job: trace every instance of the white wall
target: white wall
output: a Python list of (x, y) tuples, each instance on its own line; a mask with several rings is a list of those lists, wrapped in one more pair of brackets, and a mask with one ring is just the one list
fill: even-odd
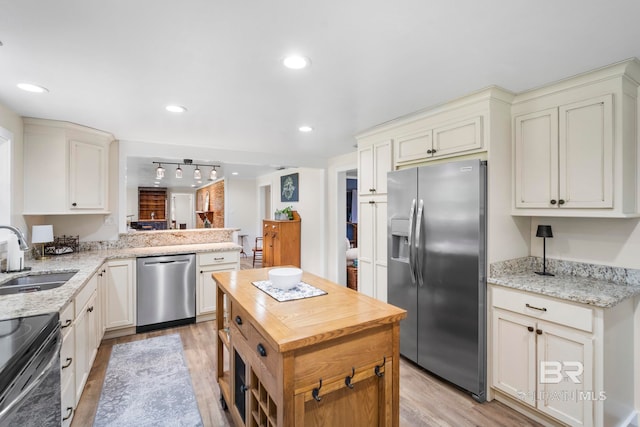
[(257, 215), (258, 209), (258, 201), (256, 197), (256, 179), (240, 179), (232, 176), (230, 177), (225, 177), (225, 226), (231, 228), (240, 228), (239, 235), (245, 234), (247, 235), (244, 239), (244, 250), (247, 256), (251, 258), (252, 254), (251, 248), (254, 246), (256, 236), (261, 234), (261, 227), (259, 219)]
[(640, 269), (640, 219), (606, 219), (534, 217), (531, 222), (530, 236), (531, 242), (531, 255), (542, 256), (543, 248), (543, 239), (535, 237), (538, 224), (551, 225), (554, 237), (547, 240), (546, 247), (547, 257), (575, 261), (629, 268)]
[(23, 209), (23, 195), (24, 191), (23, 166), (23, 122), (22, 117), (0, 103), (0, 126), (12, 134), (11, 161), (12, 168), (11, 173), (11, 179), (12, 183), (11, 192), (11, 206), (10, 223), (27, 233), (27, 225), (21, 214)]
[[(301, 218), (301, 269), (320, 276), (326, 277), (326, 217), (325, 169), (296, 168), (288, 169), (257, 177), (254, 193), (259, 198), (260, 186), (271, 185), (271, 210), (281, 209), (289, 205), (298, 212)], [(299, 173), (299, 202), (280, 202), (280, 177), (291, 173)], [(254, 210), (259, 213), (259, 206)]]

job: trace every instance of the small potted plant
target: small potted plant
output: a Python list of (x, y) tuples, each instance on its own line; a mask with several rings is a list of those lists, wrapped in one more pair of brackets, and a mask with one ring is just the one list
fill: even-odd
[(278, 220), (291, 220), (293, 219), (292, 206), (288, 206), (288, 207), (281, 209), (275, 211), (274, 219)]

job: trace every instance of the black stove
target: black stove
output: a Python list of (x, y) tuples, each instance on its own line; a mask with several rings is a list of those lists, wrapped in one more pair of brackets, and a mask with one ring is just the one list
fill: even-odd
[(21, 371), (28, 362), (58, 326), (59, 318), (59, 314), (55, 312), (46, 314), (18, 318), (5, 320), (0, 320), (0, 394), (4, 391)]

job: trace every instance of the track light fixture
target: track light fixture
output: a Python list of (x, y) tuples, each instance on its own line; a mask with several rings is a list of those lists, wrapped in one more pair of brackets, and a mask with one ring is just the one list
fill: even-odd
[(216, 168), (221, 166), (220, 165), (200, 164), (195, 164), (192, 159), (183, 159), (183, 163), (173, 162), (151, 162), (158, 165), (156, 169), (156, 174), (155, 178), (159, 180), (165, 177), (165, 168), (161, 165), (176, 165), (175, 176), (177, 178), (183, 178), (183, 170), (180, 166), (195, 166), (193, 173), (193, 180), (202, 180), (202, 172), (200, 166), (208, 167), (212, 167), (212, 170), (209, 176), (209, 180), (215, 180), (217, 177), (217, 173)]
[[(164, 178), (165, 174), (165, 170), (160, 163), (157, 163), (158, 165), (158, 167), (156, 169), (156, 179), (160, 179)], [(152, 163), (156, 163), (156, 162), (154, 162)]]

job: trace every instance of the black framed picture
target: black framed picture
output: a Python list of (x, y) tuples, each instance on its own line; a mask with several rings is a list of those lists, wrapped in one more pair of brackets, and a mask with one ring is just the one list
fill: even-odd
[(281, 202), (299, 202), (299, 188), (298, 173), (294, 173), (289, 175), (281, 176)]

